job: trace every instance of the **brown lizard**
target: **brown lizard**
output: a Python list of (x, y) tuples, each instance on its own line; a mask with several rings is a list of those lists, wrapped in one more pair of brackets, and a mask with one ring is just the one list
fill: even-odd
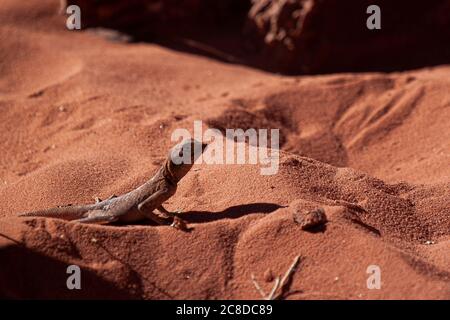
[[(162, 205), (168, 199), (175, 194), (177, 188), (177, 184), (189, 171), (195, 161), (206, 148), (206, 144), (203, 144), (193, 139), (189, 139), (184, 141), (173, 148), (164, 163), (152, 178), (137, 188), (127, 193), (120, 196), (113, 196), (103, 201), (97, 199), (95, 204), (62, 206), (53, 208), (20, 214), (20, 216), (31, 217), (48, 217), (74, 221), (82, 223), (90, 223), (105, 224), (117, 221), (127, 223), (131, 223), (143, 220), (147, 218), (159, 224), (165, 224), (172, 218), (172, 226), (181, 229), (187, 230), (184, 221), (172, 213), (166, 210)], [(161, 213), (159, 214), (152, 212), (156, 209)], [(188, 151), (191, 155), (185, 155)]]

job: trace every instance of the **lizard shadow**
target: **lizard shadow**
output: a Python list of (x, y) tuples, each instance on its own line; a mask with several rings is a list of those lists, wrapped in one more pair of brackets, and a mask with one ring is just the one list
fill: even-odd
[(266, 214), (276, 211), (277, 209), (287, 207), (273, 203), (251, 203), (247, 204), (232, 206), (222, 211), (217, 212), (205, 211), (190, 211), (179, 214), (180, 218), (184, 220), (189, 223), (205, 223), (223, 219), (236, 219), (246, 215), (253, 214), (261, 213)]
[(304, 231), (315, 234), (318, 233), (324, 233), (327, 229), (327, 225), (325, 225), (329, 222), (322, 224), (317, 226), (311, 227), (305, 230)]

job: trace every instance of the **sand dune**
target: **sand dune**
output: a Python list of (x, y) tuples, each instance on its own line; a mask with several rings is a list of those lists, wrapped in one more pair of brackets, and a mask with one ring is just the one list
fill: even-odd
[[(287, 77), (171, 50), (153, 44), (110, 42), (94, 34), (64, 31), (55, 25), (64, 23), (64, 17), (57, 17), (57, 0), (34, 6), (39, 27), (25, 23), (31, 17), (13, 1), (6, 1), (0, 13), (6, 22), (0, 28), (0, 150), (0, 283), (0, 297), (20, 298), (261, 299), (250, 280), (252, 272), (266, 289), (272, 285), (263, 281), (266, 274), (282, 274), (297, 254), (302, 256), (286, 299), (450, 299), (450, 186), (449, 165), (450, 99), (450, 67), (446, 65), (397, 73), (366, 73)], [(91, 203), (96, 196), (103, 198), (126, 192), (144, 182), (155, 172), (172, 144), (170, 134), (176, 128), (193, 129), (193, 120), (203, 120), (206, 126), (220, 128), (281, 128), (281, 150), (279, 173), (263, 177), (256, 165), (197, 165), (180, 183), (177, 193), (166, 203), (169, 210), (178, 210), (194, 229), (188, 234), (169, 227), (148, 225), (118, 226), (82, 225), (55, 219), (18, 218), (17, 213), (71, 203)], [(294, 211), (324, 207), (329, 222), (314, 232), (303, 231), (293, 219)], [(83, 290), (66, 290), (66, 267), (77, 263), (84, 271)], [(369, 290), (366, 285), (368, 265), (379, 265), (382, 271), (382, 290)]]

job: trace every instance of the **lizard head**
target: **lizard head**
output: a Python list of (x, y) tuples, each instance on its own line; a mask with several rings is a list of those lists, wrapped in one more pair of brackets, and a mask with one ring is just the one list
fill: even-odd
[(195, 162), (200, 156), (206, 148), (207, 144), (202, 143), (194, 139), (188, 139), (183, 141), (171, 149), (169, 153), (168, 160), (166, 163), (166, 169), (174, 182), (177, 182), (183, 178), (189, 171)]

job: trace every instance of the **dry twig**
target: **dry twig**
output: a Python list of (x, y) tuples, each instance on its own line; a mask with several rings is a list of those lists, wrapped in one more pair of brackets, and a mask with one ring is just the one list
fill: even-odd
[(262, 297), (266, 300), (273, 300), (278, 299), (282, 297), (286, 289), (285, 287), (287, 283), (289, 283), (294, 272), (300, 260), (300, 256), (296, 256), (293, 261), (289, 268), (281, 279), (278, 277), (275, 279), (275, 283), (269, 295), (267, 295), (257, 282), (254, 275), (251, 274), (252, 281), (255, 287)]

